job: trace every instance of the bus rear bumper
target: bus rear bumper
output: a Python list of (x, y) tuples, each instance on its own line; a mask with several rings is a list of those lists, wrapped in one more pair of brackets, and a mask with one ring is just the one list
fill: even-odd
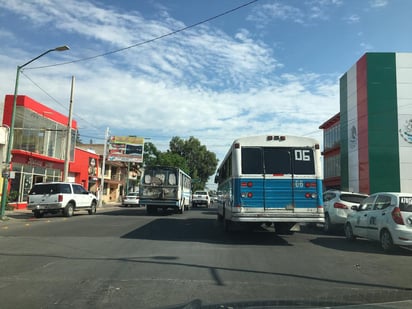
[(275, 215), (272, 213), (267, 214), (263, 213), (250, 213), (244, 214), (236, 213), (232, 213), (232, 215), (230, 218), (231, 221), (240, 222), (279, 222), (314, 223), (324, 223), (324, 213), (320, 214), (314, 213), (316, 214), (304, 213), (301, 214), (297, 213), (280, 213)]

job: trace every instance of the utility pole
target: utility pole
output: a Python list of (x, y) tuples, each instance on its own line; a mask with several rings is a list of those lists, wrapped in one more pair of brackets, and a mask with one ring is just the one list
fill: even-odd
[(104, 189), (104, 181), (105, 169), (105, 165), (107, 153), (107, 144), (109, 137), (109, 128), (107, 127), (106, 129), (104, 142), (104, 146), (102, 164), (101, 175), (99, 200), (99, 207), (103, 206), (102, 205)]
[(75, 78), (76, 77), (72, 76), (71, 89), (70, 100), (69, 111), (68, 124), (67, 126), (66, 143), (65, 155), (64, 168), (63, 180), (64, 182), (68, 181), (68, 176), (70, 157), (71, 140), (72, 134), (71, 135), (72, 128), (72, 123), (73, 103), (73, 98), (74, 86)]

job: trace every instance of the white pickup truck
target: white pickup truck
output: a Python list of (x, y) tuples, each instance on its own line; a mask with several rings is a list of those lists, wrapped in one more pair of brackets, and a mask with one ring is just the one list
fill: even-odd
[(79, 184), (64, 182), (50, 182), (48, 183), (36, 183), (31, 189), (28, 196), (28, 209), (32, 211), (35, 217), (39, 218), (43, 217), (45, 213), (63, 213), (64, 216), (71, 217), (76, 210), (87, 210), (90, 215), (96, 213), (97, 199), (95, 195), (87, 191), (84, 187)]
[(192, 196), (192, 207), (196, 207), (199, 205), (203, 205), (208, 208), (210, 207), (210, 197), (207, 191), (195, 191)]

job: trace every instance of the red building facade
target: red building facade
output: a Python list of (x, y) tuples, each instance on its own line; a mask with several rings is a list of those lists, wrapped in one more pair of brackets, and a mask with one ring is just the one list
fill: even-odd
[(323, 160), (324, 158), (324, 189), (341, 189), (340, 159), (341, 152), (340, 141), (340, 112), (329, 119), (320, 126), (319, 129), (323, 129), (324, 143)]
[[(68, 117), (26, 96), (20, 95), (17, 98), (15, 114), (14, 136), (12, 149), (11, 170), (8, 189), (10, 200), (22, 203), (26, 200), (28, 192), (34, 183), (56, 181), (61, 181), (63, 176), (67, 139)], [(90, 181), (97, 177), (97, 168), (94, 174), (89, 176), (89, 163), (94, 160), (96, 168), (98, 164), (98, 155), (75, 148), (77, 122), (73, 120), (71, 124), (71, 142), (69, 172), (69, 180), (84, 185), (86, 189), (90, 186)], [(3, 125), (10, 127), (11, 123), (14, 95), (6, 95), (5, 100), (3, 118)]]

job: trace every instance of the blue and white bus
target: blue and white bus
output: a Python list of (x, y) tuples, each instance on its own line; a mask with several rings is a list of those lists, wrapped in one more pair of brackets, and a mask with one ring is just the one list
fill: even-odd
[(155, 214), (159, 208), (166, 210), (170, 207), (180, 214), (189, 209), (191, 202), (191, 177), (178, 167), (157, 166), (153, 166), (145, 168), (139, 188), (140, 198), (140, 204), (145, 205), (148, 214)]
[(277, 233), (281, 234), (288, 233), (296, 223), (324, 223), (324, 214), (322, 196), (322, 175), (319, 144), (314, 138), (283, 135), (263, 135), (261, 136), (244, 137), (235, 140), (218, 168), (215, 181), (218, 185), (220, 196), (218, 203), (218, 219), (222, 221), (226, 232), (233, 222), (241, 222), (271, 225), (273, 223)]

